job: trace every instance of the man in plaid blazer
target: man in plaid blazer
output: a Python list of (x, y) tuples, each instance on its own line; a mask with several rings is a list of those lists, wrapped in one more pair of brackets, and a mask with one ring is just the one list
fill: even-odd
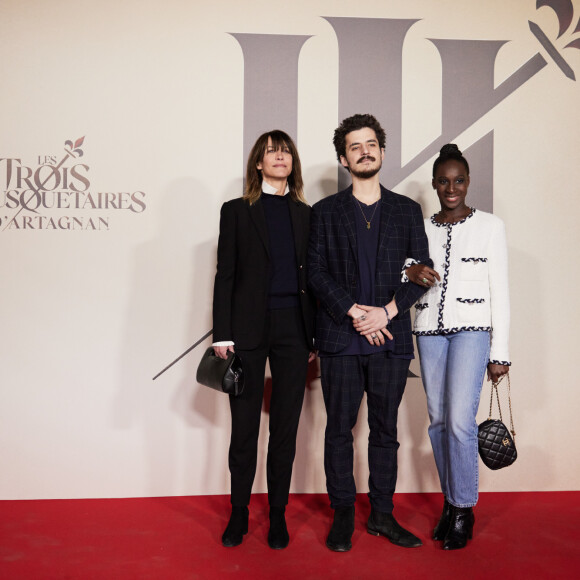
[(407, 257), (432, 267), (420, 205), (410, 199), (387, 190), (379, 183), (379, 172), (384, 158), (385, 132), (373, 115), (355, 115), (344, 120), (334, 133), (334, 143), (339, 161), (351, 174), (352, 186), (315, 204), (312, 211), (308, 261), (309, 284), (320, 303), (317, 316), (315, 344), (321, 358), (321, 380), (327, 415), (325, 438), (325, 472), (334, 520), (325, 545), (333, 551), (349, 551), (354, 527), (354, 507), (356, 491), (353, 473), (353, 430), (363, 395), (367, 391), (369, 434), (369, 493), (371, 512), (367, 526), (369, 534), (386, 536), (394, 544), (406, 547), (421, 546), (421, 540), (400, 526), (392, 516), (397, 470), (397, 415), (413, 353), (410, 308), (428, 288), (409, 282), (401, 283), (402, 268)]

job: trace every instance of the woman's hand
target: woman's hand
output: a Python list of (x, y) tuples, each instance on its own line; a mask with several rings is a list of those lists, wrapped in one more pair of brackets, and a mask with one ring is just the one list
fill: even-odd
[(228, 351), (234, 352), (234, 348), (233, 344), (228, 346), (213, 346), (215, 355), (219, 357), (219, 358), (226, 359), (228, 358)]
[(309, 353), (308, 362), (309, 363), (310, 363), (316, 359), (317, 355), (317, 351), (312, 351)]
[(410, 281), (424, 287), (429, 288), (435, 285), (435, 280), (440, 281), (440, 276), (434, 269), (422, 264), (413, 264), (406, 269), (405, 272)]
[(497, 382), (501, 377), (509, 372), (509, 365), (503, 365), (489, 362), (487, 368), (487, 377), (488, 381)]

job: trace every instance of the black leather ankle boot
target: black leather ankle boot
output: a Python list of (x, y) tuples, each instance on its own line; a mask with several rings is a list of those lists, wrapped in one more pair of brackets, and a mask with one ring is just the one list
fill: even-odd
[(440, 518), (438, 523), (434, 529), (433, 532), (432, 538), (437, 541), (442, 541), (444, 540), (450, 525), (451, 521), (452, 506), (445, 497), (444, 503), (443, 510)]
[(450, 525), (444, 540), (443, 549), (448, 550), (460, 549), (465, 547), (468, 539), (472, 539), (474, 520), (473, 507), (461, 508), (452, 506), (452, 516)]
[(270, 527), (268, 535), (268, 544), (270, 548), (278, 550), (286, 548), (289, 543), (289, 535), (286, 524), (285, 517), (285, 507), (270, 507), (269, 519), (270, 521)]
[(233, 547), (242, 543), (243, 537), (248, 531), (249, 510), (247, 506), (232, 506), (231, 516), (225, 531), (222, 536), (222, 544), (226, 547)]

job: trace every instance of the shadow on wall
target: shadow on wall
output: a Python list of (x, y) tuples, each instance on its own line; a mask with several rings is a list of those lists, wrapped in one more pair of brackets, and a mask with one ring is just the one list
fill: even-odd
[[(194, 431), (187, 436), (186, 466), (184, 472), (184, 481), (195, 489), (210, 490), (215, 482), (224, 482), (230, 480), (227, 466), (230, 426), (228, 396), (216, 392), (196, 383), (196, 370), (203, 353), (212, 343), (214, 337), (210, 336), (182, 361), (187, 368), (187, 376), (183, 377), (175, 394), (172, 407)], [(232, 182), (227, 188), (221, 200), (210, 209), (215, 215), (207, 215), (207, 204), (202, 201), (196, 208), (195, 218), (204, 224), (209, 219), (215, 221), (216, 229), (210, 241), (196, 244), (193, 255), (193, 268), (191, 274), (190, 306), (188, 340), (192, 344), (213, 327), (212, 313), (213, 291), (217, 257), (217, 242), (219, 235), (219, 216), (221, 205), (225, 202), (241, 195), (243, 184), (241, 179)], [(201, 464), (195, 460), (196, 455), (204, 457), (205, 461)]]
[[(560, 398), (566, 400), (570, 397), (562, 392), (562, 386), (551, 377), (553, 369), (545, 363), (547, 350), (558, 349), (558, 343), (549, 344), (546, 320), (550, 317), (561, 316), (562, 322), (561, 340), (567, 340), (566, 333), (574, 334), (574, 327), (569, 325), (565, 312), (548, 312), (546, 297), (553, 294), (553, 276), (529, 275), (542, 271), (541, 261), (532, 254), (513, 247), (510, 243), (510, 224), (506, 223), (509, 253), (510, 305), (510, 355), (513, 363), (510, 369), (512, 407), (518, 455), (517, 461), (507, 469), (492, 472), (480, 464), (480, 487), (481, 491), (523, 490), (572, 489), (562, 485), (562, 474), (558, 471), (553, 454), (548, 450), (550, 438), (557, 441), (566, 422), (561, 412), (556, 415), (552, 402)], [(489, 415), (490, 383), (486, 380), (483, 385), (478, 416), (478, 421), (484, 421)], [(503, 421), (509, 428), (509, 412), (506, 379), (499, 386)], [(525, 486), (517, 485), (522, 473), (534, 473)], [(498, 418), (497, 406), (494, 402), (493, 417)], [(521, 425), (534, 426), (535, 430), (525, 430)], [(575, 459), (571, 460), (571, 465), (579, 466)], [(535, 304), (532, 312), (528, 304)], [(574, 452), (571, 445), (570, 458)]]
[[(184, 452), (177, 425), (167, 406), (168, 390), (178, 383), (171, 406), (192, 426), (205, 429), (209, 425), (223, 423), (227, 410), (227, 397), (220, 403), (213, 393), (200, 390), (195, 381), (195, 369), (205, 343), (153, 382), (152, 377), (211, 327), (211, 290), (213, 282), (208, 273), (215, 271), (217, 232), (208, 240), (196, 243), (192, 252), (196, 231), (211, 218), (202, 209), (208, 207), (207, 194), (200, 183), (192, 179), (181, 179), (171, 183), (155, 203), (159, 218), (159, 227), (156, 237), (138, 246), (132, 258), (131, 284), (128, 299), (117, 392), (111, 411), (113, 428), (137, 432), (132, 449), (138, 456), (143, 448), (150, 471), (143, 492), (149, 495), (166, 495), (174, 489), (179, 490), (181, 477), (180, 456), (193, 457), (198, 443), (193, 436), (186, 439)], [(186, 327), (186, 336), (181, 339), (171, 337), (176, 330)], [(191, 312), (177, 311), (178, 305), (187, 303)], [(183, 325), (183, 316), (188, 316), (189, 324)], [(219, 450), (207, 449), (209, 457)], [(192, 280), (186, 288), (184, 281), (188, 279)], [(219, 209), (215, 221), (219, 221)]]
[(310, 167), (303, 172), (303, 176), (305, 184), (313, 184), (305, 188), (305, 195), (309, 205), (313, 205), (320, 200), (325, 198), (337, 192), (337, 176), (338, 166), (334, 167), (330, 167), (326, 164), (317, 166)]

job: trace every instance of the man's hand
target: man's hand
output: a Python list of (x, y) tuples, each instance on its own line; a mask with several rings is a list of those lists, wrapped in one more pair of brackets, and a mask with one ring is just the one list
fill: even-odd
[(363, 311), (363, 315), (357, 318), (353, 322), (354, 329), (358, 332), (364, 335), (371, 333), (386, 327), (388, 323), (387, 315), (385, 311), (382, 307), (376, 307), (362, 306), (358, 307)]
[(365, 335), (365, 337), (370, 344), (374, 346), (385, 345), (385, 337), (392, 339), (391, 333), (388, 330), (384, 329), (382, 330), (378, 330), (370, 334)]
[(384, 308), (380, 307), (374, 307), (359, 305), (358, 307), (364, 314), (353, 320), (353, 325), (355, 330), (368, 339), (371, 344), (384, 344), (384, 336), (392, 341), (392, 334), (388, 331), (387, 326), (388, 322), (387, 315)]
[(349, 310), (347, 313), (347, 315), (355, 320), (360, 317), (364, 315), (365, 315), (365, 311), (360, 308), (358, 304), (355, 303)]

